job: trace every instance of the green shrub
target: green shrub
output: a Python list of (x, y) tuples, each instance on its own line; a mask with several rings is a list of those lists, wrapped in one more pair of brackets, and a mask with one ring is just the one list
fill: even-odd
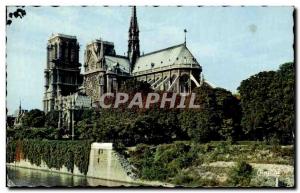
[(175, 177), (172, 181), (172, 183), (178, 186), (187, 186), (191, 184), (192, 184), (195, 179), (191, 176), (189, 175), (184, 174), (186, 173), (181, 173), (176, 176)]
[(172, 178), (176, 175), (183, 169), (193, 165), (196, 161), (198, 164), (202, 162), (198, 155), (199, 154), (198, 149), (201, 147), (199, 146), (187, 144), (184, 142), (176, 142), (172, 144), (159, 145), (155, 148), (150, 146), (144, 145), (138, 145), (135, 151), (130, 152), (130, 162), (136, 167), (140, 177), (144, 179), (153, 180), (162, 180), (167, 181)]
[(178, 186), (191, 187), (203, 187), (216, 186), (220, 185), (218, 181), (215, 179), (210, 179), (202, 177), (197, 171), (193, 170), (187, 170), (189, 171), (184, 171), (179, 173), (173, 178), (171, 182), (176, 185)]
[(204, 145), (204, 152), (203, 153), (211, 152), (214, 148), (209, 144), (211, 143), (208, 143)]
[(216, 146), (216, 147), (215, 151), (219, 153), (220, 154), (225, 154), (229, 153), (230, 148), (229, 150), (230, 143), (229, 145), (228, 142), (219, 142)]
[(154, 162), (153, 164), (149, 165), (149, 167), (144, 167), (142, 170), (142, 178), (149, 180), (158, 180), (165, 181), (166, 179), (169, 175), (170, 174), (168, 168), (166, 168), (162, 165)]
[(271, 145), (276, 146), (280, 144), (280, 140), (278, 136), (274, 134), (274, 135), (271, 136), (267, 141), (268, 144)]
[(244, 161), (241, 161), (237, 162), (236, 166), (232, 168), (232, 169), (229, 174), (229, 183), (233, 185), (234, 186), (249, 186), (251, 179), (253, 175), (253, 170), (252, 166), (247, 163)]

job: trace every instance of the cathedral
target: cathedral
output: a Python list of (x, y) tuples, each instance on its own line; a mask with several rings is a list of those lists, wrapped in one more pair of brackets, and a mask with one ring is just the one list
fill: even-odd
[(124, 82), (129, 79), (148, 82), (154, 90), (159, 90), (180, 93), (191, 93), (192, 89), (196, 87), (200, 87), (203, 82), (201, 78), (202, 68), (195, 57), (192, 54), (187, 47), (186, 42), (166, 48), (145, 54), (140, 53), (139, 29), (137, 18), (136, 7), (133, 5), (128, 34), (128, 47), (127, 56), (118, 55), (115, 50), (113, 42), (105, 41), (101, 39), (97, 39), (86, 45), (84, 55), (83, 74), (81, 74), (81, 65), (79, 62), (79, 55), (80, 47), (75, 36), (60, 34), (53, 35), (49, 38), (47, 46), (47, 64), (44, 71), (45, 81), (45, 88), (43, 101), (44, 113), (56, 110), (60, 112), (59, 128), (73, 128), (76, 117), (76, 111), (79, 109), (90, 108), (94, 106), (99, 102), (101, 95), (108, 92), (113, 93), (118, 92), (118, 90)]

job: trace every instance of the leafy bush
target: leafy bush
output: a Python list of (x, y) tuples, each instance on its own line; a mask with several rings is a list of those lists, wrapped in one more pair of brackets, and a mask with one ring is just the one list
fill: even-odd
[(220, 142), (218, 143), (217, 143), (215, 151), (219, 154), (226, 154), (230, 152), (230, 148), (231, 146), (226, 142)]
[(194, 184), (192, 183), (196, 180), (195, 179), (193, 176), (189, 175), (185, 172), (183, 172), (178, 174), (172, 179), (172, 183), (173, 183), (180, 186), (188, 186), (192, 184)]
[(21, 139), (41, 139), (39, 140), (46, 139), (57, 139), (59, 135), (59, 131), (55, 128), (51, 127), (50, 128), (46, 128), (40, 127), (41, 128), (32, 127), (26, 128), (28, 127), (22, 128), (24, 127), (17, 127), (6, 130), (8, 131), (7, 136), (15, 140)]
[(229, 174), (229, 183), (230, 183), (235, 186), (249, 186), (251, 179), (253, 175), (253, 170), (252, 166), (247, 163), (244, 161), (241, 161), (237, 162), (236, 166), (232, 168), (232, 169)]
[(144, 179), (151, 180), (159, 180), (166, 181), (170, 180), (176, 175), (183, 169), (189, 167), (195, 163), (199, 164), (203, 162), (199, 159), (198, 155), (200, 147), (193, 145), (187, 144), (183, 142), (176, 142), (172, 144), (158, 145), (157, 148), (145, 145), (138, 145), (135, 151), (130, 153), (130, 162), (136, 167), (139, 172), (139, 176)]
[(191, 187), (207, 187), (211, 186), (215, 187), (220, 185), (220, 184), (216, 179), (212, 179), (204, 178), (200, 173), (196, 171), (191, 169), (191, 170), (184, 171), (179, 173), (172, 179), (172, 183), (178, 186)]

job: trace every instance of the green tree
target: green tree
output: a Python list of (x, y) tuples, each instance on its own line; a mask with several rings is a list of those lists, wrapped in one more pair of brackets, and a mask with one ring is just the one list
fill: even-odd
[(265, 139), (269, 141), (272, 138), (277, 137), (281, 143), (292, 143), (294, 139), (293, 138), (295, 126), (295, 78), (294, 63), (287, 63), (282, 65), (278, 71), (261, 72), (243, 81), (238, 89), (240, 91), (241, 99), (241, 105), (243, 113), (243, 117), (241, 122), (244, 132), (252, 139)]
[(43, 127), (45, 124), (45, 116), (44, 112), (38, 109), (32, 109), (32, 110), (25, 114), (23, 119), (22, 120), (23, 126), (28, 127)]
[(203, 143), (216, 139), (216, 131), (219, 124), (219, 119), (218, 115), (216, 111), (216, 103), (214, 89), (205, 84), (202, 87), (196, 88), (192, 91), (196, 94), (195, 103), (196, 104), (200, 105), (200, 109), (186, 109), (182, 110), (178, 116), (179, 124), (181, 128), (182, 132), (186, 132), (190, 139)]
[(196, 95), (195, 103), (200, 105), (201, 109), (186, 109), (181, 112), (178, 116), (179, 124), (182, 132), (186, 132), (190, 138), (202, 143), (203, 142), (207, 142), (213, 140), (218, 140), (222, 139), (231, 140), (236, 140), (241, 132), (240, 125), (241, 114), (241, 110), (238, 98), (232, 95), (232, 93), (224, 89), (220, 88), (212, 88), (205, 84), (202, 86), (193, 90)]
[(210, 123), (210, 113), (205, 110), (201, 112), (203, 113), (196, 114), (198, 115), (194, 117), (195, 123), (195, 128), (190, 128), (188, 132), (189, 136), (196, 141), (201, 143), (205, 143), (211, 141), (209, 140), (213, 140), (215, 135), (214, 136), (215, 130), (214, 132), (215, 127), (211, 125), (215, 125)]
[(26, 6), (16, 6), (16, 10), (11, 12), (7, 11), (5, 12), (7, 12), (6, 19), (6, 25), (11, 25), (13, 18), (23, 18), (26, 14), (26, 12), (23, 8)]
[(216, 103), (215, 112), (217, 112), (219, 117), (220, 117), (221, 122), (220, 123), (220, 127), (217, 132), (221, 135), (222, 139), (228, 140), (230, 141), (234, 141), (240, 138), (241, 133), (242, 133), (240, 125), (241, 119), (241, 113), (240, 100), (229, 91), (226, 90), (222, 88), (216, 88), (214, 90), (216, 97)]
[(280, 136), (280, 142), (283, 143), (293, 143), (295, 139), (294, 137), (295, 133), (295, 78), (295, 67), (294, 63), (286, 63), (282, 65), (281, 65), (279, 70), (278, 72), (278, 76), (281, 81), (281, 87), (278, 88), (281, 90), (282, 95), (278, 95), (277, 97), (277, 101), (282, 101), (280, 107), (281, 108), (277, 111), (278, 113), (276, 124), (275, 124), (278, 129), (278, 136)]
[(99, 111), (97, 111), (94, 109), (84, 109), (81, 113), (80, 120), (76, 123), (75, 130), (75, 138), (82, 139), (87, 139), (96, 140), (95, 137), (93, 133), (93, 128), (96, 123), (97, 119), (99, 116)]
[(59, 119), (59, 112), (57, 111), (51, 110), (53, 111), (48, 112), (45, 117), (45, 127), (50, 128), (50, 127), (53, 128), (57, 128)]

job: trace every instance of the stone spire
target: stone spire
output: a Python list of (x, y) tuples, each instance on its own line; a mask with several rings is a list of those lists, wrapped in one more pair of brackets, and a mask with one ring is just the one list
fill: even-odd
[(22, 109), (21, 105), (21, 101), (20, 99), (19, 108), (19, 113), (21, 113)]
[(136, 7), (134, 6), (132, 6), (132, 12), (130, 24), (129, 31), (128, 50), (128, 57), (130, 62), (131, 72), (132, 72), (135, 63), (137, 58), (140, 56), (139, 39), (139, 31), (137, 19), (136, 12)]

